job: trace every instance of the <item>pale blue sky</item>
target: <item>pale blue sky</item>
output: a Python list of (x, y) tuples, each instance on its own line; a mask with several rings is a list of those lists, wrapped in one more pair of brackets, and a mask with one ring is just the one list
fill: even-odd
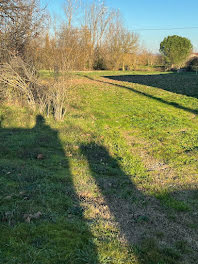
[[(198, 0), (193, 0), (189, 1), (185, 0), (106, 0), (105, 2), (108, 7), (120, 10), (125, 24), (128, 29), (134, 31), (139, 34), (141, 42), (149, 49), (154, 52), (158, 52), (160, 43), (163, 39), (165, 37), (169, 35), (178, 35), (186, 37), (190, 39), (194, 47), (194, 48), (198, 53), (198, 19), (197, 15), (198, 7)], [(56, 13), (57, 17), (62, 17), (63, 7), (64, 0), (42, 0), (43, 3), (47, 3), (50, 13)], [(138, 31), (138, 29), (163, 29), (165, 28), (170, 30), (142, 31)], [(196, 29), (176, 29), (174, 30), (170, 28), (182, 28), (185, 27), (197, 27)], [(91, 0), (84, 0), (84, 2), (91, 2)]]

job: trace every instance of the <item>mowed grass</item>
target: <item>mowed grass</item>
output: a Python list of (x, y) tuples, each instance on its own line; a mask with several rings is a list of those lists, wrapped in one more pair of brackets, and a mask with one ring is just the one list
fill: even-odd
[[(194, 74), (147, 73), (133, 72), (80, 72), (75, 74), (74, 86), (70, 89), (66, 118), (60, 122), (55, 122), (52, 117), (47, 118), (34, 114), (23, 108), (2, 105), (0, 109), (1, 126), (0, 131), (0, 231), (0, 264), (60, 263), (103, 263), (147, 263), (151, 264), (180, 263), (197, 263), (198, 253), (198, 194), (197, 187), (198, 165), (198, 101), (197, 97), (198, 85), (198, 77)], [(49, 78), (46, 71), (43, 78)]]

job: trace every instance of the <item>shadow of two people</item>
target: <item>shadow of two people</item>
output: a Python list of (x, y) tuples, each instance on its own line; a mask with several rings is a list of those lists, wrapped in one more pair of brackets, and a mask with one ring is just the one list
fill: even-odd
[[(16, 166), (14, 163), (9, 170), (16, 170), (20, 177), (13, 173), (1, 175), (4, 179), (1, 191), (4, 196), (8, 193), (13, 192), (21, 188), (28, 191), (29, 197), (25, 206), (19, 201), (15, 201), (14, 207), (18, 203), (18, 210), (24, 215), (24, 210), (28, 210), (33, 207), (43, 210), (47, 216), (44, 223), (41, 222), (37, 224), (36, 228), (40, 233), (40, 237), (50, 236), (51, 243), (45, 241), (42, 247), (48, 248), (53, 251), (54, 256), (49, 258), (49, 263), (65, 263), (91, 263), (89, 264), (99, 263), (99, 258), (92, 234), (86, 220), (83, 215), (83, 210), (80, 199), (76, 192), (73, 182), (72, 175), (68, 159), (65, 155), (65, 151), (58, 136), (58, 132), (46, 124), (44, 119), (40, 114), (36, 120), (36, 124), (34, 128), (30, 129), (11, 129), (1, 128), (3, 143), (10, 146), (3, 155), (8, 160), (12, 163), (12, 158), (15, 154), (12, 148), (14, 143), (15, 153), (19, 150), (28, 148), (30, 152), (37, 153), (34, 150), (36, 145), (36, 151), (41, 147), (43, 151), (47, 150), (48, 159), (44, 159), (39, 165), (33, 159), (27, 164), (28, 168), (20, 168), (21, 164)], [(191, 215), (186, 213), (175, 216), (175, 220), (170, 220), (166, 211), (155, 198), (147, 195), (142, 191), (138, 190), (130, 178), (121, 168), (117, 159), (113, 158), (105, 147), (92, 142), (88, 144), (81, 144), (80, 151), (87, 160), (92, 175), (110, 211), (111, 215), (114, 219), (126, 244), (130, 245), (137, 259), (137, 263), (181, 263), (181, 260), (177, 253), (167, 249), (175, 246), (178, 241), (185, 241), (194, 251), (192, 252), (198, 252), (198, 246), (196, 242), (198, 238), (193, 229), (185, 227), (185, 220), (193, 221)], [(47, 168), (54, 172), (50, 177), (47, 171), (42, 171), (41, 175), (35, 170), (35, 166)], [(186, 257), (190, 262), (185, 263), (196, 263), (197, 255), (192, 253)], [(13, 211), (13, 205), (11, 202), (6, 205), (6, 211)], [(62, 170), (62, 177), (57, 176), (59, 170)], [(157, 241), (156, 245), (149, 242), (154, 239)], [(19, 159), (24, 159), (24, 153)], [(49, 216), (52, 212), (55, 217)], [(9, 162), (5, 164), (9, 168)], [(116, 263), (116, 260), (112, 260), (112, 263)], [(52, 160), (55, 164), (50, 164)], [(47, 227), (43, 229), (43, 224)], [(35, 232), (34, 237), (38, 236)], [(29, 171), (33, 171), (32, 175)], [(67, 218), (71, 215), (71, 219)], [(46, 224), (50, 224), (49, 228)], [(17, 137), (17, 144), (15, 141)], [(55, 163), (53, 156), (55, 156)]]

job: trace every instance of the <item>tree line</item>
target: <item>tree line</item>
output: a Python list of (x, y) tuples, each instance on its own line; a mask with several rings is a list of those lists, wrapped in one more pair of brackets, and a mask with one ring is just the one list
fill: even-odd
[[(160, 51), (163, 56), (153, 54), (141, 46), (139, 36), (133, 32), (129, 31), (124, 25), (119, 11), (108, 8), (105, 3), (98, 0), (94, 0), (88, 5), (79, 0), (65, 0), (64, 5), (64, 17), (61, 22), (57, 23), (55, 17), (50, 17), (46, 8), (41, 7), (39, 0), (0, 0), (0, 100), (6, 102), (14, 103), (27, 106), (34, 111), (38, 111), (42, 114), (53, 115), (56, 120), (62, 119), (66, 112), (70, 87), (72, 87), (72, 71), (77, 70), (136, 70), (142, 66), (165, 65), (169, 68), (173, 65), (179, 65), (180, 67), (192, 50), (192, 46), (189, 40), (176, 36), (172, 36), (164, 39), (160, 46)], [(42, 69), (54, 71), (54, 79), (47, 83), (43, 83), (39, 78), (38, 72)]]
[(48, 15), (46, 7), (42, 9), (38, 0), (0, 0), (0, 23), (1, 27), (0, 36), (1, 61), (6, 61), (11, 53), (21, 57), (26, 61), (32, 63), (39, 69), (46, 69), (51, 70), (57, 67), (61, 70), (66, 69), (74, 70), (111, 69), (109, 70), (129, 69), (134, 70), (140, 65), (145, 65), (162, 64), (162, 59), (159, 55), (155, 55), (140, 46), (139, 36), (136, 33), (129, 31), (124, 25), (119, 11), (106, 7), (105, 3), (98, 0), (94, 0), (88, 5), (79, 0), (65, 0), (64, 7), (64, 17), (61, 22), (57, 23), (55, 18)]

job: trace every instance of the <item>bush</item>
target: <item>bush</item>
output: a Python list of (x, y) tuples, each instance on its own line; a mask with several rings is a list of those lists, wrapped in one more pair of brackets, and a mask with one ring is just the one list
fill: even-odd
[(35, 101), (38, 85), (38, 77), (33, 67), (31, 67), (25, 63), (24, 62), (20, 57), (12, 56), (9, 61), (0, 65), (0, 72), (1, 94), (5, 101), (18, 102), (24, 104), (24, 103), (28, 104), (31, 109), (35, 110), (36, 105), (36, 101)]
[(198, 58), (196, 57), (194, 58), (193, 58), (189, 61), (187, 67), (188, 65), (188, 70), (192, 71), (196, 71), (197, 73), (198, 69)]
[(103, 58), (98, 58), (94, 61), (93, 68), (95, 70), (106, 70), (107, 66), (106, 68), (105, 62)]
[(40, 82), (37, 73), (34, 68), (27, 64), (19, 57), (13, 56), (9, 62), (0, 65), (0, 93), (1, 97), (5, 102), (18, 103), (23, 106), (28, 106), (31, 110), (40, 112), (42, 114), (53, 115), (56, 120), (62, 120), (66, 112), (66, 108), (65, 107), (68, 94), (68, 88), (71, 84), (71, 75), (65, 73), (60, 77), (56, 77), (52, 83), (48, 84), (44, 84)]

